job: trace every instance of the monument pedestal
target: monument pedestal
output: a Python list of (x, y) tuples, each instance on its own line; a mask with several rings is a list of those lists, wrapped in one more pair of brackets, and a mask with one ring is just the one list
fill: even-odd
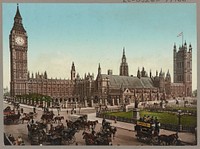
[(133, 120), (139, 120), (140, 118), (140, 114), (139, 113), (140, 109), (136, 108), (134, 108), (133, 111)]

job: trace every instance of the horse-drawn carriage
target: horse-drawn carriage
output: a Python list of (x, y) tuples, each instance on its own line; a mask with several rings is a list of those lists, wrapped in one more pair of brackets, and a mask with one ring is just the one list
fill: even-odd
[(31, 142), (31, 145), (37, 145), (41, 144), (46, 141), (46, 134), (42, 127), (38, 127), (40, 126), (36, 123), (32, 124), (29, 124), (27, 125), (28, 129), (28, 137)]
[[(106, 121), (105, 122), (105, 118), (102, 124), (102, 127), (101, 127), (99, 132), (95, 132), (94, 129), (94, 127), (92, 127), (92, 132), (90, 133), (84, 131), (82, 135), (83, 135), (83, 139), (85, 139), (85, 144), (88, 145), (111, 145), (112, 143), (112, 138), (114, 138), (117, 131), (117, 128), (113, 126), (111, 126), (111, 123)], [(93, 121), (94, 124), (97, 121)], [(90, 122), (89, 120), (88, 123)]]
[(136, 135), (136, 136), (139, 141), (147, 143), (153, 145), (179, 145), (180, 143), (179, 137), (177, 132), (173, 134), (167, 135), (165, 134), (159, 135), (159, 130), (157, 128), (159, 124), (159, 123), (156, 118), (155, 122), (154, 120), (153, 120), (148, 121), (142, 120), (137, 121), (135, 128), (137, 134)]
[(108, 128), (107, 130), (102, 129), (101, 131), (96, 133), (94, 130), (91, 133), (87, 132), (84, 131), (82, 134), (83, 135), (83, 139), (85, 139), (85, 144), (88, 145), (110, 145), (112, 144), (112, 140), (111, 133)]
[(4, 111), (4, 124), (9, 124), (18, 123), (20, 116), (21, 116), (19, 112), (16, 114), (15, 111), (11, 110), (10, 106), (9, 106), (5, 108)]
[(46, 133), (47, 139), (46, 137), (46, 142), (48, 142), (52, 145), (67, 145), (72, 144), (74, 143), (76, 139), (75, 137), (75, 133), (77, 132), (76, 128), (68, 128), (64, 127), (63, 123), (59, 124), (56, 126), (54, 128), (52, 124), (51, 127), (48, 133)]
[(4, 115), (15, 114), (15, 111), (10, 109), (12, 108), (9, 106), (8, 106), (3, 110), (4, 114)]
[(41, 119), (44, 120), (45, 120), (49, 122), (52, 121), (55, 114), (54, 115), (53, 111), (46, 111), (42, 114)]
[(158, 144), (158, 134), (154, 132), (154, 130), (155, 124), (150, 122), (140, 121), (140, 120), (136, 122), (135, 130), (137, 134), (136, 135), (137, 139), (141, 142), (144, 142), (150, 144), (154, 144), (154, 145)]
[(67, 127), (70, 128), (76, 128), (77, 130), (77, 131), (87, 128), (85, 127), (89, 127), (88, 124), (87, 119), (87, 115), (71, 115), (67, 121), (66, 119)]

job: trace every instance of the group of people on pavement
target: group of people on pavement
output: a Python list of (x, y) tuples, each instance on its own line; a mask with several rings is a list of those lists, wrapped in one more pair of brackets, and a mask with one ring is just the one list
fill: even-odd
[(8, 138), (13, 144), (14, 145), (25, 145), (23, 140), (21, 136), (18, 136), (17, 139), (11, 134), (8, 136)]
[(155, 134), (159, 135), (160, 131), (160, 123), (157, 117), (154, 118), (153, 116), (148, 116), (150, 115), (147, 116), (145, 115), (138, 120), (141, 122), (150, 123), (153, 128), (151, 129), (153, 129)]

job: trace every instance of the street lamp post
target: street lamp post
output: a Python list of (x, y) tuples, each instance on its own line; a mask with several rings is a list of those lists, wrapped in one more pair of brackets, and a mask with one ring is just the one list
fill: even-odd
[(180, 132), (182, 128), (181, 121), (181, 112), (182, 112), (179, 108), (178, 113), (178, 131)]

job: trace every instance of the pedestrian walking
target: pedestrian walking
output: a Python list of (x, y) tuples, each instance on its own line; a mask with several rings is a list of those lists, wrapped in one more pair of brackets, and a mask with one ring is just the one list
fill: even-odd
[(114, 123), (117, 123), (117, 117), (115, 115), (114, 119)]
[(23, 108), (21, 108), (21, 113), (23, 113)]
[(68, 110), (66, 111), (67, 113), (68, 115)]
[(106, 122), (105, 117), (104, 119), (103, 117), (102, 124), (103, 130), (104, 128), (104, 126)]
[(31, 121), (32, 125), (34, 122), (33, 118)]
[(36, 109), (34, 105), (33, 109), (33, 113), (36, 113)]
[(22, 141), (23, 141), (21, 137), (22, 136), (18, 136), (17, 140), (17, 144), (20, 145), (21, 145)]

